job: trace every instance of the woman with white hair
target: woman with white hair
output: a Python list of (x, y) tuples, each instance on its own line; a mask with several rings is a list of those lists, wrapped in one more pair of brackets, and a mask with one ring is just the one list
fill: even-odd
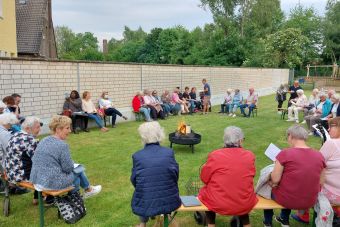
[[(6, 172), (9, 182), (16, 184), (22, 181), (28, 181), (30, 177), (30, 174), (32, 166), (32, 158), (34, 154), (36, 148), (38, 144), (38, 140), (35, 138), (39, 135), (42, 123), (40, 123), (40, 119), (34, 116), (30, 116), (25, 118), (24, 122), (22, 124), (22, 130), (15, 133), (10, 139), (8, 143), (7, 153), (5, 159), (5, 166)], [(33, 202), (34, 206), (38, 204), (38, 195), (35, 191)]]
[(144, 227), (150, 217), (162, 214), (169, 214), (181, 205), (181, 201), (179, 195), (178, 183), (179, 171), (179, 167), (175, 159), (173, 150), (169, 148), (160, 146), (160, 142), (164, 137), (164, 132), (158, 122), (146, 122), (139, 126), (138, 131), (144, 144), (144, 148), (136, 152), (132, 157), (133, 161), (133, 165), (131, 177), (131, 181), (135, 189), (131, 203), (133, 213), (139, 216), (140, 220), (140, 227)]
[(312, 126), (316, 124), (321, 122), (321, 118), (323, 118), (327, 117), (327, 116), (331, 110), (331, 102), (328, 98), (327, 100), (327, 94), (323, 93), (320, 93), (319, 98), (320, 96), (320, 100), (317, 104), (316, 109), (313, 115), (306, 116), (304, 119), (305, 119), (309, 130), (309, 135), (313, 135), (315, 130)]
[(339, 106), (340, 100), (340, 95), (338, 94), (333, 94), (331, 98), (331, 103), (332, 103), (330, 111), (328, 115), (323, 119), (321, 119), (321, 123), (324, 128), (325, 126), (325, 129), (328, 129), (328, 122), (329, 120), (340, 116), (340, 104)]
[(220, 149), (211, 152), (208, 156), (207, 162), (203, 166), (201, 172), (200, 177), (204, 185), (199, 192), (198, 198), (209, 210), (206, 214), (209, 227), (215, 226), (215, 221), (216, 213), (224, 215), (234, 215), (239, 216), (240, 220), (245, 227), (250, 227), (249, 213), (256, 204), (258, 200), (254, 191), (253, 180), (256, 172), (255, 163), (255, 156), (252, 152), (245, 149), (241, 146), (244, 140), (244, 135), (241, 129), (231, 125), (224, 130), (224, 147)]
[[(316, 109), (317, 103), (320, 101), (319, 96), (319, 91), (316, 87), (315, 89), (313, 89), (312, 93), (309, 98), (308, 100), (308, 104), (304, 109), (304, 117), (314, 114), (314, 113)], [(307, 123), (305, 122), (307, 121), (303, 120), (302, 124)]]
[[(308, 136), (308, 132), (301, 125), (294, 125), (287, 129), (287, 141), (290, 146), (290, 148), (283, 149), (276, 157), (274, 168), (270, 175), (269, 184), (272, 188), (272, 199), (284, 207), (281, 211), (280, 215), (274, 218), (283, 226), (289, 226), (289, 217), (292, 209), (298, 209), (303, 210), (308, 209), (314, 206), (317, 200), (318, 194), (320, 190), (320, 183), (322, 172), (326, 165), (323, 157), (320, 152), (317, 151), (310, 148), (306, 143)], [(268, 209), (264, 211), (264, 227), (272, 227), (273, 209)]]
[(8, 145), (8, 142), (12, 135), (11, 134), (9, 131), (9, 130), (12, 126), (13, 125), (18, 123), (18, 120), (15, 114), (11, 113), (4, 113), (0, 115), (0, 171), (2, 167), (3, 169), (4, 167), (4, 160), (6, 152), (6, 149)]
[(143, 97), (143, 92), (139, 91), (140, 92), (137, 92), (132, 101), (132, 103), (133, 111), (137, 113), (143, 113), (146, 121), (152, 121), (150, 115), (150, 111), (151, 111), (145, 103)]
[[(288, 107), (288, 120), (286, 121), (294, 121), (297, 123), (299, 123), (299, 117), (298, 113), (299, 111), (303, 111), (306, 105), (307, 107), (308, 103), (308, 100), (306, 96), (304, 95), (304, 91), (300, 89), (296, 91), (298, 97), (290, 101), (291, 105), (292, 106)], [(294, 117), (293, 115), (294, 112)]]
[(221, 109), (220, 113), (224, 114), (228, 114), (231, 113), (231, 106), (233, 99), (232, 95), (231, 92), (232, 94), (232, 89), (227, 89), (227, 92), (225, 96), (222, 104), (221, 105)]

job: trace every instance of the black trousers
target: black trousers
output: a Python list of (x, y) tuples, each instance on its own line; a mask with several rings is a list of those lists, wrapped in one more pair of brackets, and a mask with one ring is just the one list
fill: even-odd
[(81, 120), (81, 121), (84, 126), (83, 130), (84, 129), (87, 129), (88, 125), (88, 117), (83, 115), (71, 115), (72, 123), (72, 128), (74, 132), (76, 128), (76, 122), (78, 119)]
[(278, 109), (279, 111), (282, 107), (284, 101), (278, 100)]
[(115, 125), (116, 121), (117, 115), (121, 117), (122, 117), (121, 111), (120, 113), (117, 109), (113, 108), (109, 108), (104, 111), (106, 116), (112, 116), (112, 125)]

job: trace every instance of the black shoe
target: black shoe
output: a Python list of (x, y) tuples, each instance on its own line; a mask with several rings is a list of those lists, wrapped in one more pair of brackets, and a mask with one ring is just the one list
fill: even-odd
[(83, 129), (84, 132), (91, 132), (87, 129)]
[(264, 227), (272, 227), (272, 224), (270, 224), (272, 223), (268, 224), (263, 221)]
[(275, 220), (281, 224), (281, 227), (289, 227), (289, 219), (288, 221), (284, 221), (281, 217), (277, 216), (275, 216)]

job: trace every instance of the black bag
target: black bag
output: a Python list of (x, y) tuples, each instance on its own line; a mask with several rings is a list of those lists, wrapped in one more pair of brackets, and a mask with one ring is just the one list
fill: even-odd
[(77, 222), (86, 215), (86, 209), (84, 205), (83, 199), (80, 194), (79, 192), (74, 192), (62, 197), (57, 197), (55, 198), (58, 209), (61, 216), (65, 221), (65, 222), (69, 224), (73, 224)]

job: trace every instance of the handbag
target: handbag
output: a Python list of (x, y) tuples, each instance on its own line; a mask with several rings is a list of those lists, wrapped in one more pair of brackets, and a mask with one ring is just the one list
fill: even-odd
[(64, 116), (71, 117), (72, 113), (70, 110), (63, 110), (62, 115)]
[(79, 192), (78, 191), (76, 192), (72, 192), (65, 196), (61, 197), (57, 197), (55, 198), (55, 202), (58, 208), (58, 212), (67, 224), (73, 224), (77, 222), (86, 215), (86, 210), (83, 199)]
[(103, 108), (99, 108), (97, 111), (98, 114), (102, 119), (105, 115), (105, 110)]

